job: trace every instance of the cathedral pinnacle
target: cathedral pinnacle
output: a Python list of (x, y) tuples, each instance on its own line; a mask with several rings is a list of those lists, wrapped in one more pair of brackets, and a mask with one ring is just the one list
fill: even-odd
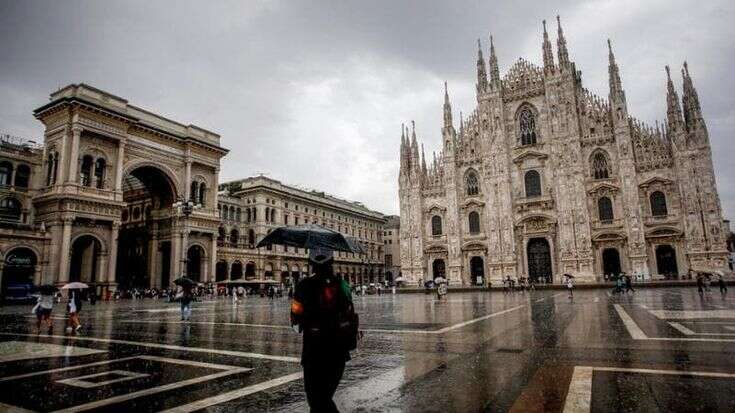
[(622, 86), (619, 71), (611, 45), (610, 39), (607, 40), (609, 52), (609, 85), (610, 101), (619, 100), (625, 101), (625, 95)]
[(672, 132), (681, 131), (683, 122), (681, 109), (679, 103), (678, 96), (671, 79), (669, 66), (667, 64), (665, 67), (667, 75), (667, 116), (668, 130)]
[(694, 86), (688, 70), (688, 65), (686, 61), (684, 61), (682, 70), (683, 86), (683, 92), (682, 99), (684, 115), (684, 119), (688, 130), (692, 130), (696, 128), (701, 121), (703, 123), (700, 105), (697, 92)]
[(490, 55), (489, 60), (490, 82), (492, 87), (499, 89), (500, 87), (500, 78), (499, 73), (498, 62), (494, 46), (493, 37), (494, 36), (490, 35)]
[(569, 59), (566, 41), (563, 32), (560, 21), (560, 17), (561, 16), (557, 15), (558, 34), (557, 41), (557, 48), (559, 67), (565, 67), (569, 65)]
[(443, 110), (444, 114), (444, 127), (447, 128), (452, 127), (453, 122), (452, 121), (452, 116), (451, 105), (449, 99), (447, 83), (445, 80), (444, 85), (445, 92)]
[(551, 43), (550, 43), (545, 20), (542, 21), (543, 29), (543, 42), (542, 44), (543, 54), (544, 70), (546, 74), (554, 72), (554, 61)]
[(477, 40), (478, 46), (477, 73), (477, 89), (478, 93), (487, 90), (487, 75), (485, 63), (482, 52), (482, 48), (480, 39)]

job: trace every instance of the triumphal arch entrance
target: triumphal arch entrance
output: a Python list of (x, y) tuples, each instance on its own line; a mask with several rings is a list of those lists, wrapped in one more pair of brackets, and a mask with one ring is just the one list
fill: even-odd
[(217, 185), (220, 160), (227, 152), (220, 144), (220, 136), (197, 126), (182, 124), (131, 105), (124, 99), (84, 84), (74, 84), (51, 94), (50, 102), (34, 111), (34, 116), (45, 125), (42, 167), (43, 183), (33, 200), (37, 220), (51, 236), (51, 244), (48, 271), (43, 274), (43, 282), (60, 283), (77, 280), (93, 285), (100, 293), (120, 288), (168, 287), (173, 279), (184, 274), (203, 282), (214, 280), (217, 230), (219, 222), (217, 211)]

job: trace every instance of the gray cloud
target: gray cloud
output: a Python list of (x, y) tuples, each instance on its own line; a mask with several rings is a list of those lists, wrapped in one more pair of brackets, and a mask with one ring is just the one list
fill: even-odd
[[(570, 50), (588, 88), (603, 96), (607, 96), (607, 36), (612, 39), (632, 115), (648, 121), (663, 119), (665, 110), (665, 63), (677, 69), (685, 58), (689, 61), (710, 132), (720, 193), (727, 216), (735, 214), (735, 165), (728, 140), (735, 134), (734, 85), (728, 80), (734, 64), (735, 7), (725, 0), (703, 2), (610, 0), (537, 4), (531, 1), (496, 2), (458, 1), (184, 2), (0, 1), (0, 129), (16, 135), (41, 136), (41, 125), (31, 117), (31, 110), (45, 102), (49, 92), (68, 83), (83, 81), (129, 99), (132, 103), (184, 122), (195, 123), (220, 133), (231, 154), (223, 161), (221, 178), (234, 179), (263, 171), (282, 181), (322, 189), (342, 197), (363, 201), (367, 206), (389, 213), (397, 212), (397, 182), (400, 123), (416, 119), (417, 131), (429, 154), (440, 147), (442, 81), (448, 80), (455, 112), (473, 110), (476, 38), (494, 34), (502, 72), (519, 57), (540, 62), (541, 20), (561, 14)], [(550, 24), (551, 34), (555, 39), (555, 24)]]

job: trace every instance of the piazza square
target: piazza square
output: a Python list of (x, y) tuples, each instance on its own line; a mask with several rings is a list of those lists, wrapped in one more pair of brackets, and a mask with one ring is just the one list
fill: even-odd
[[(703, 45), (670, 28), (670, 21), (686, 21), (704, 37), (730, 38), (732, 29), (719, 20), (735, 14), (731, 4), (707, 5), (690, 16), (672, 14), (649, 22), (651, 45), (632, 36), (628, 19), (589, 24), (602, 13), (625, 13), (603, 2), (527, 12), (521, 5), (472, 6), (441, 28), (410, 30), (414, 21), (447, 16), (446, 6), (432, 5), (412, 18), (400, 4), (386, 4), (384, 16), (358, 5), (219, 4), (210, 8), (193, 1), (175, 10), (147, 4), (147, 18), (177, 18), (181, 25), (162, 27), (159, 20), (137, 20), (133, 2), (112, 6), (2, 1), (17, 36), (0, 41), (12, 58), (3, 64), (0, 87), (9, 93), (0, 117), (0, 412), (138, 411), (143, 412), (475, 412), (735, 412), (735, 295), (735, 239), (728, 221), (735, 208), (730, 113), (732, 89), (720, 67), (735, 44)], [(77, 28), (58, 23), (57, 49), (19, 22), (39, 24), (52, 16), (71, 16)], [(300, 76), (269, 51), (280, 47), (305, 67)], [(71, 62), (63, 67), (38, 66), (62, 51)], [(150, 40), (130, 49), (132, 38), (112, 27), (145, 34)], [(653, 6), (627, 11), (642, 20), (665, 10)], [(224, 24), (195, 31), (197, 11), (201, 19)], [(667, 37), (681, 41), (683, 50), (658, 46)], [(84, 62), (93, 62), (108, 71), (103, 77)], [(333, 53), (355, 52), (336, 64)], [(409, 26), (393, 29), (393, 14)], [(388, 59), (400, 47), (401, 64)], [(235, 56), (235, 44), (249, 52)]]

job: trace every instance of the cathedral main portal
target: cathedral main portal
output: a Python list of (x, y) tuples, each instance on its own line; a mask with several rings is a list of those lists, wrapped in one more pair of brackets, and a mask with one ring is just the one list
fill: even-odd
[(543, 238), (534, 238), (529, 241), (527, 247), (528, 269), (528, 277), (535, 282), (550, 280), (552, 279), (552, 265), (550, 247), (548, 241)]

